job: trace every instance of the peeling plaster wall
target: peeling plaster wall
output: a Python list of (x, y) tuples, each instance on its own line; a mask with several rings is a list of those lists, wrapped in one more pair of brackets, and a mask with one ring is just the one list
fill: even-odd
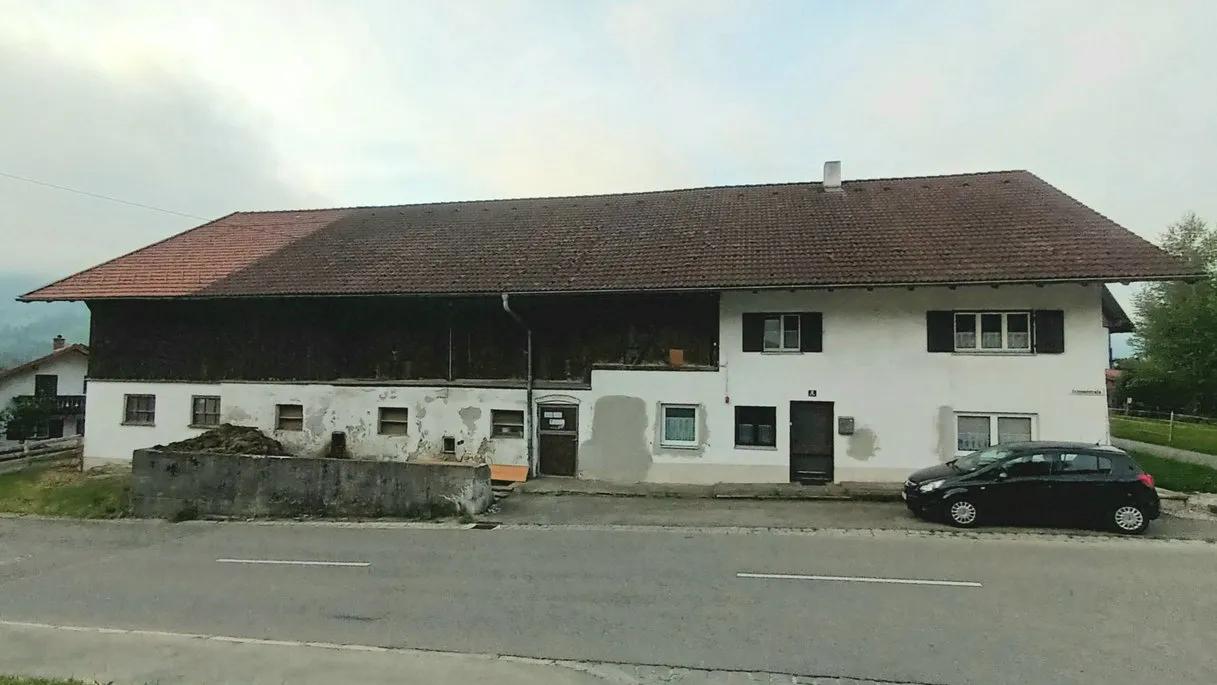
[[(133, 450), (192, 437), (204, 431), (189, 428), (192, 395), (221, 396), (221, 421), (257, 427), (303, 456), (321, 456), (328, 446), (332, 431), (346, 432), (349, 453), (356, 457), (386, 460), (404, 460), (439, 456), (445, 435), (456, 438), (456, 460), (511, 465), (527, 465), (525, 440), (521, 438), (491, 438), (491, 409), (525, 410), (524, 390), (503, 389), (343, 386), (300, 384), (224, 383), (214, 384), (117, 382), (94, 381), (89, 383), (90, 421), (86, 437), (85, 458), (94, 464), (102, 460), (129, 460)], [(124, 393), (154, 394), (157, 398), (155, 426), (121, 426)], [(379, 407), (403, 407), (409, 410), (408, 435), (378, 435)], [(277, 404), (301, 404), (304, 410), (304, 431), (275, 430)]]

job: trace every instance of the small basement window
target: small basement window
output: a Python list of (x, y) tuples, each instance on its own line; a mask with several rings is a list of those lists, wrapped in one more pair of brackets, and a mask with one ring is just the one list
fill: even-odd
[(661, 445), (675, 447), (698, 447), (697, 424), (697, 407), (693, 405), (686, 405), (664, 404), (662, 408), (662, 424)]
[(1027, 352), (1031, 351), (1030, 312), (957, 312), (954, 317), (955, 349), (965, 351), (976, 350), (998, 352), (1002, 351), (1017, 352)]
[(127, 425), (155, 425), (155, 407), (156, 399), (155, 395), (124, 395), (124, 418), (123, 423)]
[(524, 414), (522, 410), (491, 410), (492, 437), (501, 437), (522, 438), (525, 432), (524, 421)]
[(454, 437), (450, 436), (444, 436), (442, 439), (442, 453), (447, 454), (455, 454), (456, 441)]
[(378, 432), (382, 435), (406, 435), (408, 432), (409, 413), (407, 408), (401, 407), (380, 407), (378, 419)]
[(219, 425), (220, 415), (221, 398), (217, 396), (192, 396), (191, 426), (210, 427)]
[(276, 406), (276, 429), (288, 431), (303, 431), (303, 406), (299, 404), (280, 404)]
[(735, 411), (735, 446), (752, 447), (776, 447), (776, 408), (761, 406), (736, 406)]

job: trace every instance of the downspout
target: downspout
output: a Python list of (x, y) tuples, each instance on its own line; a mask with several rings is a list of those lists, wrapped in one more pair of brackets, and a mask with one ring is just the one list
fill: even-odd
[(505, 312), (517, 321), (526, 331), (526, 410), (525, 415), (526, 455), (528, 463), (529, 477), (535, 475), (534, 445), (533, 374), (533, 345), (532, 330), (527, 324), (510, 306), (508, 293), (504, 292), (501, 296), (502, 305)]

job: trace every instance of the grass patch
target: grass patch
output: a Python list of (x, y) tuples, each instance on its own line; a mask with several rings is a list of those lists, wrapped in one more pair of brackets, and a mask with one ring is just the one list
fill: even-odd
[[(83, 518), (117, 518), (130, 515), (130, 474), (110, 471), (82, 473), (74, 467), (53, 467), (39, 469), (35, 468), (15, 473), (0, 475), (0, 512), (8, 513)], [(0, 685), (10, 685), (5, 681), (0, 679)]]
[(1183, 492), (1194, 492), (1217, 493), (1217, 469), (1202, 465), (1175, 460), (1137, 451), (1129, 451), (1143, 469), (1154, 477), (1156, 485), (1165, 489)]
[(1172, 432), (1168, 421), (1152, 419), (1123, 417), (1112, 417), (1110, 421), (1111, 433), (1113, 437), (1161, 445), (1208, 454), (1217, 455), (1217, 426), (1176, 421)]
[(94, 685), (91, 683), (75, 679), (50, 679), (15, 676), (0, 675), (0, 685)]

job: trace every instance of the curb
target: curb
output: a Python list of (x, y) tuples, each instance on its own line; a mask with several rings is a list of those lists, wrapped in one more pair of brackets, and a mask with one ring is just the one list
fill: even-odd
[(605, 489), (529, 491), (521, 489), (511, 493), (515, 496), (562, 497), (603, 497), (665, 499), (747, 500), (760, 501), (802, 501), (845, 502), (854, 501), (898, 503), (902, 501), (898, 492), (846, 492), (842, 494), (820, 493), (721, 493), (707, 492), (701, 493), (666, 490), (647, 492), (636, 492)]

